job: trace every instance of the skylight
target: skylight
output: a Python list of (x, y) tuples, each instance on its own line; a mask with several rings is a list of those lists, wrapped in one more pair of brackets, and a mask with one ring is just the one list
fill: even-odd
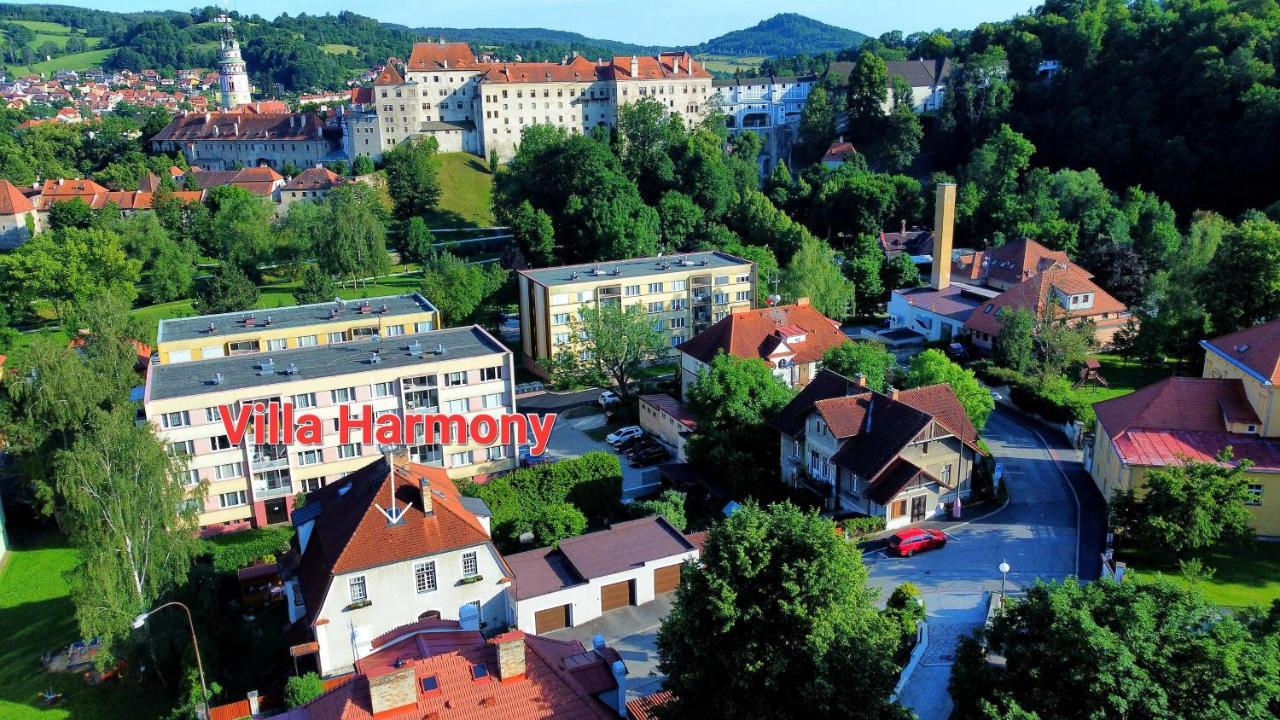
[(440, 688), (438, 678), (435, 674), (422, 678), (421, 683), (422, 691), (426, 694), (430, 695), (440, 693)]

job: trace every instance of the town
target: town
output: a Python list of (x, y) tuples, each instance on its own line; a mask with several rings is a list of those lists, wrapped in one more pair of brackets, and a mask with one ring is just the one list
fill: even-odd
[(1280, 717), (1280, 258), (1280, 6), (1273, 0), (1048, 0), (1030, 10), (1012, 2), (808, 5), (761, 20), (751, 4), (682, 8), (432, 8), (429, 28), (410, 9), (383, 5), (316, 16), (279, 0), (275, 19), (229, 7), (123, 11), (48, 4), (0, 4), (0, 637), (0, 719), (209, 720), (822, 718), (960, 720)]

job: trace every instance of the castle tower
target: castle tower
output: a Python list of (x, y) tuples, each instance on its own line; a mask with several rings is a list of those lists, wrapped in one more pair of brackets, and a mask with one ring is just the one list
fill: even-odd
[(251, 88), (244, 60), (241, 55), (239, 45), (235, 37), (230, 18), (224, 15), (219, 18), (224, 24), (219, 58), (220, 98), (220, 107), (226, 110), (251, 102)]

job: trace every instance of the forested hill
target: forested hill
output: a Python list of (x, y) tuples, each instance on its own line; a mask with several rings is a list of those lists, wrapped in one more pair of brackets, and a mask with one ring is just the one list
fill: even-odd
[(762, 21), (753, 27), (728, 33), (702, 43), (696, 50), (700, 53), (734, 56), (755, 56), (774, 57), (782, 55), (816, 54), (828, 51), (838, 51), (858, 46), (868, 37), (855, 31), (826, 24), (808, 17), (793, 13), (783, 13)]
[(429, 27), (413, 29), (414, 34), (437, 38), (443, 36), (446, 40), (459, 41), (482, 47), (490, 46), (540, 48), (568, 48), (590, 58), (650, 53), (661, 49), (655, 46), (645, 46), (605, 39), (591, 38), (578, 33), (540, 28), (456, 28)]

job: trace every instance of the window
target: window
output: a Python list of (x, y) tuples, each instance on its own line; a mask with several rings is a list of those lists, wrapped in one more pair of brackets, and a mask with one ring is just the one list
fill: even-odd
[(495, 366), (493, 367), (481, 369), (480, 373), (482, 382), (495, 381), (500, 379), (501, 375), (501, 366)]
[(629, 285), (624, 287), (624, 296), (635, 296), (640, 294), (641, 290), (641, 285)]
[(185, 486), (192, 486), (199, 483), (200, 479), (198, 470), (193, 469), (182, 472), (180, 477), (181, 483)]
[(421, 464), (439, 467), (443, 465), (443, 453), (441, 444), (434, 444), (430, 445), (424, 445), (412, 446), (408, 449), (411, 461)]
[(671, 282), (671, 291), (683, 291), (687, 289), (687, 280), (676, 280)]
[(217, 451), (230, 449), (231, 445), (228, 435), (219, 435), (211, 438), (210, 441), (212, 451)]
[(1260, 484), (1250, 484), (1248, 487), (1248, 497), (1245, 504), (1252, 506), (1261, 506), (1263, 503), (1263, 486)]
[(434, 326), (433, 322), (427, 321), (415, 323), (414, 329), (415, 333), (422, 333), (434, 330)]
[(569, 302), (569, 295), (565, 292), (560, 294), (554, 294), (550, 296), (549, 303), (552, 306), (568, 304)]
[(184, 455), (189, 456), (194, 454), (194, 440), (187, 440), (185, 441), (170, 443), (170, 452), (175, 455)]
[(331, 391), (331, 399), (334, 404), (349, 403), (354, 402), (356, 393), (352, 386), (347, 388), (339, 388)]
[(729, 276), (715, 276), (714, 280), (714, 284), (718, 286), (728, 284), (729, 280)]
[(648, 293), (659, 293), (663, 292), (663, 282), (657, 282), (655, 283), (650, 283), (648, 286)]
[(279, 339), (271, 339), (267, 341), (267, 351), (284, 351), (287, 347), (287, 343), (286, 339), (281, 338)]
[(298, 453), (298, 464), (301, 466), (317, 464), (322, 462), (322, 452), (319, 448), (303, 451)]
[(247, 505), (246, 491), (242, 490), (219, 494), (219, 504), (220, 508), (228, 508)]
[(465, 399), (456, 399), (447, 401), (446, 408), (449, 413), (464, 413), (468, 411), (468, 400), (464, 398)]
[(555, 344), (564, 344), (570, 342), (570, 333), (555, 333), (552, 338)]
[(359, 603), (368, 600), (365, 576), (362, 575), (353, 577), (349, 579), (349, 594), (352, 603)]
[(318, 343), (316, 335), (307, 335), (305, 336), (301, 336), (297, 339), (298, 347), (314, 347)]
[(670, 346), (674, 348), (685, 342), (686, 338), (684, 335), (672, 335), (670, 342)]
[(339, 344), (347, 341), (347, 337), (345, 332), (340, 331), (338, 332), (332, 332), (328, 333), (327, 340), (329, 344)]
[(435, 591), (437, 588), (437, 580), (434, 560), (415, 563), (414, 567), (415, 583), (416, 592), (419, 594)]
[(467, 451), (465, 452), (455, 453), (450, 455), (450, 462), (452, 467), (459, 467), (473, 464), (473, 456), (471, 451)]
[(950, 487), (952, 475), (952, 464), (948, 464), (944, 466), (939, 479), (940, 479), (942, 485)]
[(184, 427), (190, 425), (189, 411), (179, 411), (164, 414), (161, 419), (163, 427), (170, 428)]
[(464, 385), (468, 384), (467, 371), (459, 371), (446, 374), (446, 387)]
[(907, 503), (906, 499), (898, 499), (892, 501), (890, 508), (890, 519), (896, 519), (905, 516), (907, 511)]
[(238, 461), (215, 466), (215, 480), (223, 480), (241, 477), (243, 476), (242, 463)]
[(738, 291), (736, 294), (736, 301), (751, 301), (751, 291)]
[(402, 336), (404, 333), (404, 325), (390, 325), (385, 327), (385, 335), (388, 337)]
[(220, 409), (217, 407), (210, 407), (205, 409), (205, 419), (207, 423), (212, 423), (221, 422), (222, 419)]
[(570, 315), (567, 313), (557, 313), (552, 316), (552, 324), (567, 324), (570, 319)]
[(482, 407), (487, 409), (490, 408), (498, 408), (504, 405), (502, 393), (490, 393), (492, 394), (487, 394), (482, 397)]
[(391, 397), (394, 393), (394, 382), (384, 382), (373, 385), (373, 396), (376, 398)]
[(346, 444), (338, 445), (338, 456), (342, 459), (352, 458), (361, 456), (362, 452), (362, 448), (360, 443), (350, 443)]
[(736, 277), (736, 282), (741, 283), (745, 283), (750, 282), (751, 277), (750, 273), (744, 273), (746, 274), (741, 274)]
[(295, 395), (291, 397), (291, 402), (295, 409), (308, 408), (316, 407), (316, 398), (314, 393), (307, 393), (303, 394)]
[(677, 329), (686, 327), (687, 318), (682, 317), (670, 319), (669, 323), (670, 329)]
[(505, 446), (494, 446), (486, 449), (486, 459), (490, 461), (502, 460), (506, 455), (506, 450)]
[(462, 554), (462, 568), (463, 576), (467, 578), (476, 576), (478, 573), (478, 563), (476, 551), (470, 551)]
[(686, 309), (688, 305), (688, 300), (683, 298), (671, 299), (670, 309), (673, 311), (681, 311)]
[(648, 305), (648, 313), (659, 313), (663, 312), (664, 308), (664, 303), (660, 301), (655, 302), (650, 302)]

